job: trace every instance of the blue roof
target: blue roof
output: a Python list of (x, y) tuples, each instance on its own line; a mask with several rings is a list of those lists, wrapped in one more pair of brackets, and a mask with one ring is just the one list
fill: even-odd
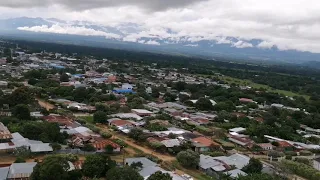
[(116, 89), (112, 91), (116, 93), (123, 94), (130, 93), (135, 94), (135, 92), (133, 90), (129, 89)]
[(63, 66), (52, 63), (48, 65), (54, 68), (60, 69), (64, 69), (66, 67)]

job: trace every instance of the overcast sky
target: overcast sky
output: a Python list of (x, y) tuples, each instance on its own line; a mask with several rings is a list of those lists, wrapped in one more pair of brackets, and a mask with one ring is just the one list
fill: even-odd
[[(195, 42), (192, 46), (201, 39), (214, 40), (218, 43), (225, 43), (239, 48), (250, 47), (254, 46), (249, 41), (253, 39), (260, 39), (263, 41), (256, 47), (261, 48), (270, 48), (275, 45), (281, 50), (295, 49), (294, 50), (315, 52), (320, 53), (320, 5), (319, 0), (0, 0), (0, 17), (4, 18), (25, 16), (32, 17), (55, 18), (71, 21), (75, 20), (92, 22), (109, 26), (117, 26), (124, 23), (137, 23), (142, 30), (138, 33), (126, 33), (125, 37), (120, 37), (126, 41), (138, 41), (140, 37), (153, 37), (168, 38), (179, 41), (186, 40)], [(34, 31), (89, 35), (90, 34), (102, 35), (107, 37), (120, 38), (112, 33), (99, 32), (95, 32), (91, 29), (77, 28), (58, 24), (52, 27), (41, 26), (39, 27), (25, 27), (20, 29)], [(239, 40), (236, 42), (232, 42), (225, 37), (234, 37)], [(144, 43), (153, 44), (157, 43), (151, 41)], [(169, 28), (174, 33), (168, 33)]]

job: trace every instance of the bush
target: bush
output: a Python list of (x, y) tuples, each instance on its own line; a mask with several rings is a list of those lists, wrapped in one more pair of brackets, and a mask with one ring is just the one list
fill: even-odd
[(288, 151), (284, 153), (286, 154), (285, 155), (293, 156), (297, 156), (297, 153), (293, 151)]
[(286, 155), (285, 159), (290, 160), (292, 160), (292, 156), (290, 155)]
[(103, 132), (102, 134), (101, 132), (101, 136), (106, 139), (110, 139), (112, 136), (112, 134), (107, 133)]
[(311, 165), (311, 161), (309, 159), (305, 158), (298, 157), (294, 159), (296, 160), (294, 161), (305, 164), (310, 166)]
[(320, 172), (312, 167), (305, 164), (292, 161), (286, 160), (282, 160), (281, 163), (288, 169), (298, 175), (307, 179), (312, 180), (319, 180), (320, 178)]
[(116, 143), (122, 147), (127, 147), (128, 146), (123, 140), (119, 139), (112, 139), (112, 141)]
[(185, 150), (187, 151), (182, 151), (178, 153), (176, 157), (179, 163), (183, 166), (189, 168), (194, 168), (198, 165), (200, 161), (200, 157), (199, 154), (191, 150)]
[(26, 162), (24, 158), (20, 156), (18, 156), (14, 162), (15, 163), (25, 163)]
[(311, 156), (312, 154), (312, 152), (305, 150), (301, 151), (300, 150), (300, 155), (303, 156)]

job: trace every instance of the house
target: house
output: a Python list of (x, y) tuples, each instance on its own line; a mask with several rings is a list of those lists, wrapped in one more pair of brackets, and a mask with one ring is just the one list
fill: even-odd
[(0, 123), (0, 143), (3, 142), (9, 142), (10, 140), (11, 138), (12, 140), (12, 136), (10, 132), (6, 126), (1, 122)]
[(191, 140), (192, 141), (194, 146), (195, 146), (195, 151), (198, 152), (206, 152), (211, 150), (212, 149), (219, 149), (220, 147), (221, 146), (210, 139), (205, 137), (200, 136), (202, 137), (198, 137)]
[(216, 177), (217, 179), (219, 175), (218, 175), (217, 171), (218, 172), (222, 172), (230, 168), (229, 166), (221, 161), (217, 160), (210, 156), (201, 154), (200, 155), (199, 169), (207, 174), (207, 175)]
[(145, 91), (147, 94), (151, 94), (152, 92), (152, 88), (151, 87), (147, 87)]
[(15, 180), (19, 179), (20, 180), (28, 180), (31, 175), (33, 171), (33, 169), (36, 165), (38, 163), (34, 162), (30, 162), (26, 163), (16, 163), (10, 164), (12, 165), (8, 167), (4, 167), (0, 168), (0, 180)]
[(246, 131), (246, 128), (241, 127), (238, 127), (230, 129), (229, 128), (229, 132), (240, 133), (242, 133)]
[(223, 156), (213, 157), (213, 159), (217, 160), (221, 160), (219, 161), (223, 162), (229, 166), (234, 166), (238, 169), (241, 169), (249, 163), (250, 159), (250, 157), (248, 157), (248, 156), (236, 153), (237, 154), (234, 154), (230, 156)]
[(115, 88), (115, 89), (111, 91), (118, 94), (134, 94), (135, 92), (131, 89), (120, 89)]
[(228, 139), (230, 141), (238, 145), (245, 147), (251, 147), (254, 143), (254, 141), (253, 141), (247, 137), (243, 137), (235, 136), (231, 135)]
[(280, 151), (293, 151), (294, 150), (294, 146), (292, 145), (286, 141), (277, 141), (278, 145), (276, 149)]
[(131, 122), (126, 120), (123, 120), (115, 118), (113, 119), (108, 120), (109, 124), (109, 126), (122, 127), (132, 127), (136, 126)]
[(117, 117), (123, 119), (132, 119), (137, 120), (139, 121), (143, 119), (142, 117), (134, 113), (120, 113), (111, 115), (109, 116), (113, 117)]
[(126, 90), (133, 90), (133, 86), (131, 84), (125, 83), (124, 85), (123, 83), (121, 89)]
[(280, 108), (280, 109), (284, 107), (285, 106), (281, 104), (277, 104), (275, 103), (270, 105), (272, 106), (270, 107)]
[(320, 157), (313, 159), (313, 167), (318, 170), (320, 171)]
[(239, 101), (242, 103), (255, 103), (255, 101), (251, 99), (247, 98), (239, 98)]
[(138, 171), (141, 176), (145, 179), (149, 179), (147, 178), (156, 172), (159, 171), (160, 171), (164, 173), (168, 173), (172, 178), (172, 180), (185, 180), (185, 179), (177, 174), (174, 173), (169, 171), (166, 171), (160, 167), (159, 166), (159, 165), (144, 157), (139, 157), (137, 158), (129, 158), (125, 159), (125, 164), (130, 166), (131, 164), (140, 162), (142, 164), (142, 168)]
[(7, 87), (8, 86), (8, 82), (4, 81), (0, 81), (0, 87)]
[(235, 169), (233, 170), (228, 171), (223, 173), (230, 176), (229, 177), (233, 178), (231, 179), (236, 179), (240, 177), (241, 176), (247, 176), (248, 174), (244, 172), (239, 169)]
[(149, 111), (145, 109), (133, 109), (131, 110), (133, 114), (134, 113), (140, 116), (149, 116), (153, 115), (153, 112)]
[(91, 144), (96, 150), (96, 152), (105, 152), (105, 147), (109, 145), (113, 147), (113, 152), (118, 153), (120, 153), (121, 149), (121, 146), (109, 140), (101, 138), (95, 138), (95, 141), (92, 143)]
[(42, 141), (30, 140), (28, 138), (24, 138), (23, 136), (18, 133), (12, 133), (12, 140), (11, 140), (15, 147), (15, 148), (24, 147), (28, 148), (31, 152), (36, 153), (45, 153), (52, 152), (53, 150), (49, 143), (43, 143)]
[(273, 149), (273, 145), (270, 143), (259, 143), (261, 144), (256, 144), (264, 150), (264, 151), (268, 151)]
[(165, 140), (161, 141), (162, 145), (163, 143), (165, 147), (168, 148), (173, 148), (175, 146), (180, 146), (181, 142), (177, 139), (167, 139), (169, 140)]
[[(210, 99), (210, 101), (213, 107), (214, 106), (217, 104), (214, 100), (213, 100)], [(189, 100), (194, 104), (196, 104), (198, 100)]]

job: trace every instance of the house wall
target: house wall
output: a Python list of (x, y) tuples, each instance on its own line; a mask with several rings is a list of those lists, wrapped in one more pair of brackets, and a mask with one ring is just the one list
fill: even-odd
[(313, 160), (313, 167), (318, 170), (320, 170), (320, 162)]

